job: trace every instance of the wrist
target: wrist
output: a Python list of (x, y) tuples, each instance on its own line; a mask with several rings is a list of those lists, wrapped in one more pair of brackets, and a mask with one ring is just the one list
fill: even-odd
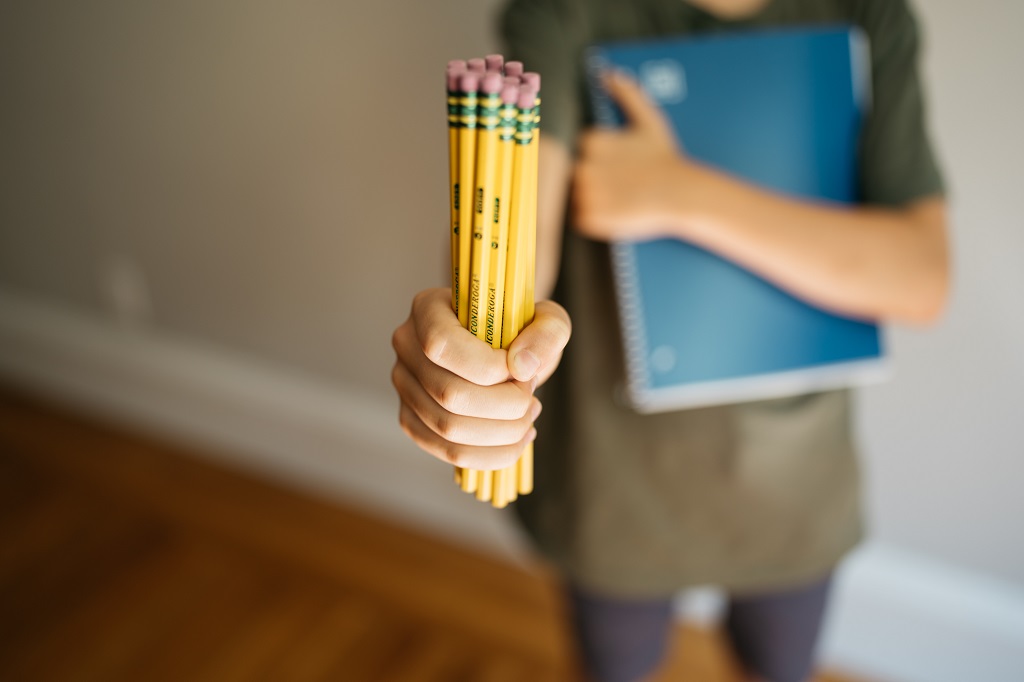
[(731, 210), (749, 198), (743, 195), (742, 187), (729, 177), (712, 168), (682, 157), (675, 175), (677, 190), (674, 196), (671, 226), (674, 237), (707, 246), (722, 236), (722, 232), (730, 221)]
[(696, 239), (706, 219), (709, 195), (712, 190), (711, 170), (687, 158), (680, 156), (675, 162), (671, 176), (671, 203), (669, 208), (671, 236), (690, 241)]

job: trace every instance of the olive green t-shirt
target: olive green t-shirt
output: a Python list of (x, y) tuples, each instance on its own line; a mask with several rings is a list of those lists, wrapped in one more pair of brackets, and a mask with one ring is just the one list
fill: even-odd
[[(594, 591), (623, 596), (664, 596), (689, 585), (716, 584), (734, 591), (762, 590), (798, 584), (826, 574), (862, 536), (858, 475), (851, 425), (851, 396), (844, 390), (788, 398), (651, 415), (635, 414), (620, 397), (625, 375), (607, 245), (582, 238), (567, 228), (556, 296), (573, 318), (574, 333), (560, 367), (543, 391), (545, 410), (539, 419), (534, 493), (516, 503), (517, 512), (541, 549), (575, 582)], [(862, 130), (860, 154), (860, 196), (866, 204), (897, 206), (944, 191), (926, 134), (921, 89), (917, 72), (918, 34), (916, 23), (904, 0), (771, 0), (755, 17), (728, 22), (679, 0), (512, 0), (503, 17), (502, 28), (509, 55), (542, 74), (542, 131), (572, 148), (577, 133), (591, 121), (584, 79), (583, 51), (589, 45), (620, 40), (780, 26), (845, 23), (862, 27), (868, 37), (872, 56), (872, 107)]]

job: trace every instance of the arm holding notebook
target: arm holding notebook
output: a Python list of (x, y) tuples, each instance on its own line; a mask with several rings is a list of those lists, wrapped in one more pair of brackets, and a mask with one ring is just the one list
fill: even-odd
[(593, 130), (584, 134), (580, 143), (581, 158), (575, 172), (575, 225), (583, 235), (601, 240), (673, 237), (687, 240), (727, 257), (814, 304), (846, 315), (920, 323), (935, 321), (944, 306), (948, 287), (949, 273), (945, 203), (940, 197), (923, 198), (901, 207), (838, 207), (790, 199), (761, 189), (691, 161), (676, 144), (669, 124), (636, 83), (624, 76), (610, 76), (606, 87), (629, 118), (630, 126), (622, 131)]

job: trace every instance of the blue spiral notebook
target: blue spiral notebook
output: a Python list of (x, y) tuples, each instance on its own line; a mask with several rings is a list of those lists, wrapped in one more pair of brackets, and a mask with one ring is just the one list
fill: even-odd
[[(609, 66), (631, 73), (668, 115), (687, 155), (765, 188), (796, 197), (854, 204), (858, 197), (857, 151), (862, 120), (871, 101), (867, 38), (855, 28), (834, 26), (763, 31), (603, 45), (591, 48), (587, 56), (590, 90), (598, 125), (621, 126), (622, 115), (604, 92), (596, 75)], [(626, 360), (628, 399), (639, 412), (654, 412), (793, 395), (865, 383), (886, 376), (885, 355), (879, 326), (830, 314), (801, 301), (754, 274), (703, 249), (675, 239), (612, 244), (612, 260)]]

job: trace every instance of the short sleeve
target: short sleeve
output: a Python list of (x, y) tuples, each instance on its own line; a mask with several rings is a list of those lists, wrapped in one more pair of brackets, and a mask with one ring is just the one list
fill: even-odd
[(581, 52), (579, 11), (573, 0), (513, 0), (506, 6), (501, 19), (501, 31), (508, 59), (522, 61), (527, 71), (535, 71), (541, 75), (541, 130), (544, 135), (551, 135), (571, 149), (581, 126), (581, 89), (580, 56)]
[(876, 0), (870, 3), (863, 22), (870, 40), (872, 76), (872, 106), (865, 125), (861, 149), (861, 192), (864, 203), (897, 206), (925, 197), (944, 193), (944, 184), (928, 137), (924, 99), (918, 68), (920, 37), (917, 21), (904, 0)]

